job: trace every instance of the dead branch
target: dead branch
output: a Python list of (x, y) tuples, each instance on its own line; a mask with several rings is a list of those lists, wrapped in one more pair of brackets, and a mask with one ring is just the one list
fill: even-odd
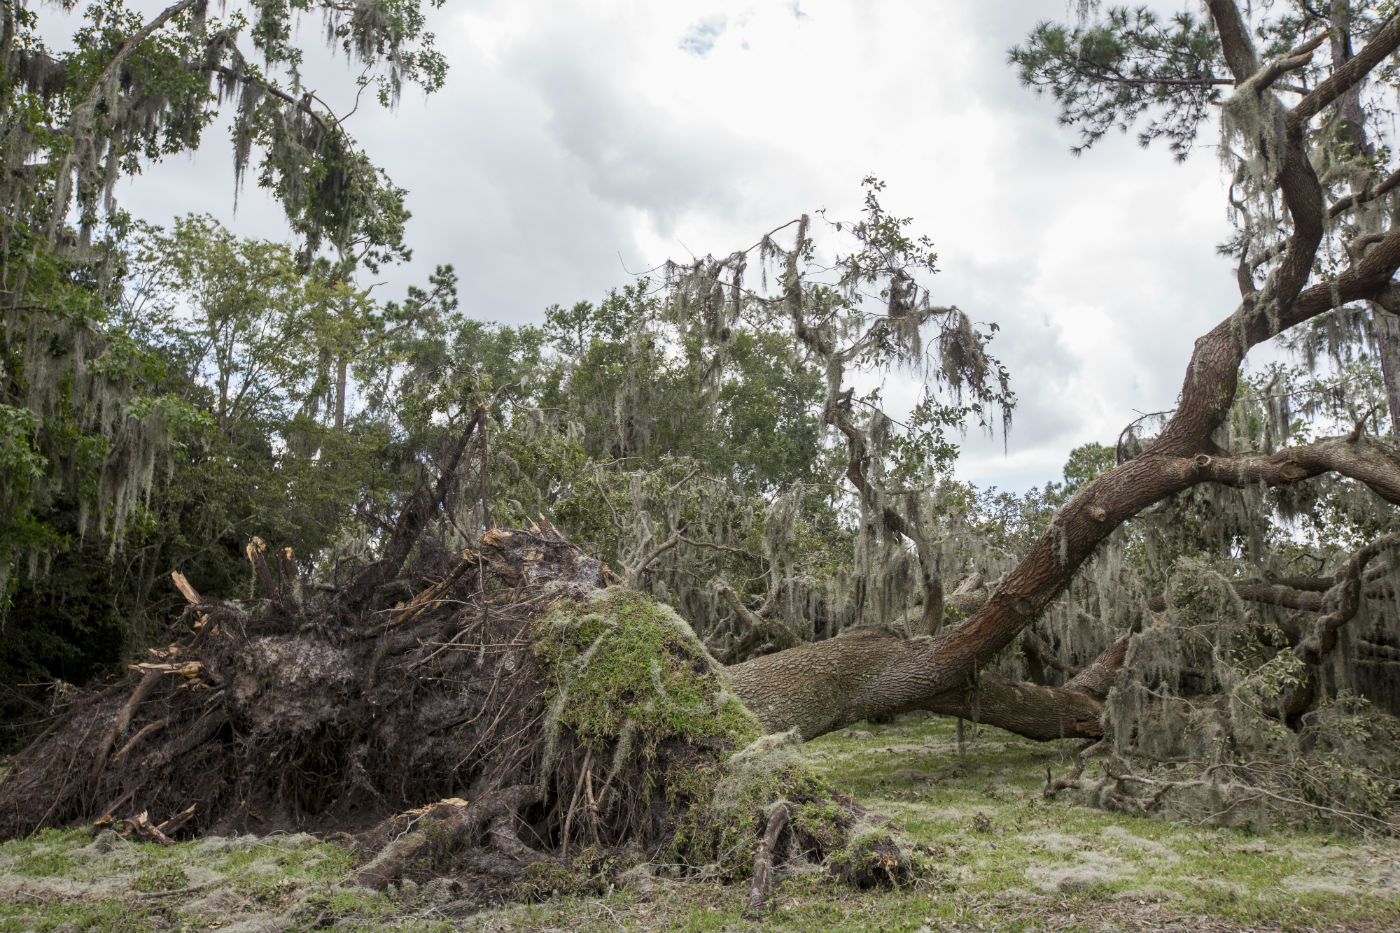
[(189, 583), (183, 574), (177, 571), (171, 571), (171, 577), (173, 582), (177, 589), (190, 605), (199, 605), (201, 598), (198, 593)]
[(747, 651), (764, 639), (770, 640), (781, 650), (804, 642), (802, 638), (784, 622), (776, 617), (760, 615), (745, 607), (735, 591), (723, 579), (715, 579), (714, 586), (716, 593), (746, 626), (745, 635), (725, 654), (726, 664), (739, 655), (740, 645)]
[(265, 597), (269, 599), (277, 599), (279, 595), (278, 586), (266, 562), (265, 555), (267, 545), (261, 538), (254, 536), (245, 548), (246, 555), (260, 583)]
[(670, 536), (662, 542), (658, 544), (648, 553), (630, 567), (624, 567), (624, 585), (630, 588), (635, 586), (641, 575), (658, 559), (664, 554), (675, 547), (681, 541), (685, 525), (683, 524), (672, 532)]

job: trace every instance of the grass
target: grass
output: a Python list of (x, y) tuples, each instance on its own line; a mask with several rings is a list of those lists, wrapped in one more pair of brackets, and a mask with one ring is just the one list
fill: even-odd
[(343, 849), (305, 837), (208, 839), (165, 848), (116, 840), (94, 843), (84, 831), (50, 832), (0, 845), (0, 929), (134, 929), (209, 930), (239, 922), (271, 929), (518, 930), (856, 930), (886, 931), (1162, 929), (1379, 930), (1400, 928), (1400, 841), (1305, 834), (1252, 835), (1238, 830), (1162, 823), (1041, 796), (1047, 765), (1060, 775), (1070, 766), (1071, 745), (1031, 743), (989, 728), (960, 739), (952, 721), (927, 718), (851, 729), (807, 743), (806, 752), (818, 774), (900, 825), (919, 855), (920, 876), (901, 890), (854, 891), (817, 872), (781, 878), (773, 911), (758, 922), (740, 916), (747, 886), (643, 875), (598, 897), (558, 897), (471, 914), (460, 908), (449, 881), (376, 893), (348, 885), (354, 859)]

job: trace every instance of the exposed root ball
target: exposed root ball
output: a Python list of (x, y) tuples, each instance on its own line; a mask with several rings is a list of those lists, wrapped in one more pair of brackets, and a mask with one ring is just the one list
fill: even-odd
[[(260, 832), (284, 829), (352, 833), (367, 854), (357, 879), (381, 887), (399, 879), (451, 872), (479, 899), (554, 891), (573, 879), (652, 860), (736, 879), (753, 871), (757, 852), (767, 861), (828, 861), (839, 876), (856, 884), (897, 882), (909, 867), (885, 829), (860, 829), (863, 810), (819, 784), (803, 767), (795, 735), (769, 736), (726, 687), (723, 671), (676, 613), (634, 592), (606, 587), (607, 570), (547, 526), (526, 531), (491, 531), (464, 557), (423, 542), (404, 576), (370, 588), (358, 584), (250, 604), (200, 602), (185, 615), (191, 630), (119, 682), (78, 695), (0, 783), (0, 836), (141, 812), (159, 833)], [(771, 816), (780, 805), (789, 816), (774, 830)]]

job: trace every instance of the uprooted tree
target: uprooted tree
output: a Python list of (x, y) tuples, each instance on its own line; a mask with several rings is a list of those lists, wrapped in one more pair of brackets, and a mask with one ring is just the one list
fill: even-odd
[[(254, 547), (265, 601), (244, 607), (190, 595), (189, 632), (124, 680), (73, 703), (0, 785), (0, 830), (109, 817), (151, 834), (190, 829), (300, 825), (361, 831), (376, 854), (362, 880), (381, 884), (441, 855), (481, 874), (549, 888), (566, 859), (618, 852), (765, 875), (775, 857), (817, 855), (865, 880), (899, 876), (902, 857), (852, 805), (801, 775), (791, 744), (760, 732), (810, 738), (857, 720), (921, 709), (1113, 751), (1103, 781), (1053, 776), (1106, 804), (1236, 821), (1312, 815), (1356, 828), (1395, 828), (1400, 624), (1392, 507), (1400, 502), (1400, 458), (1378, 412), (1396, 413), (1393, 330), (1400, 237), (1391, 220), (1400, 174), (1366, 131), (1367, 94), (1400, 47), (1400, 17), (1334, 3), (1331, 16), (1270, 14), (1257, 44), (1231, 1), (1211, 2), (1209, 22), (1114, 12), (1074, 30), (1043, 26), (1015, 56), (1028, 80), (1050, 89), (1087, 138), (1160, 105), (1169, 116), (1148, 129), (1184, 148), (1219, 101), (1237, 215), (1240, 305), (1196, 343), (1175, 410), (1125, 429), (1110, 462), (1088, 450), (1072, 482), (1017, 518), (1037, 534), (1008, 530), (993, 507), (952, 508), (948, 434), (972, 419), (993, 426), (1012, 403), (1005, 373), (988, 351), (990, 334), (956, 308), (935, 306), (919, 275), (933, 271), (932, 249), (881, 208), (872, 182), (864, 219), (852, 226), (804, 216), (730, 256), (670, 268), (661, 308), (692, 358), (694, 400), (721, 399), (737, 333), (784, 331), (792, 355), (813, 367), (844, 484), (853, 555), (838, 573), (791, 556), (816, 535), (803, 512), (811, 487), (783, 491), (765, 512), (762, 480), (737, 494), (679, 460), (647, 473), (588, 464), (572, 482), (597, 491), (617, 575), (542, 524), (531, 531), (458, 536), (449, 550), (422, 536), (442, 503), (454, 514), (438, 530), (491, 528), (490, 468), (505, 446), (522, 476), (546, 461), (501, 422), (495, 457), (467, 430), (385, 535), (376, 560), (318, 585), (301, 580), (290, 558), (275, 572)], [(854, 388), (859, 368), (909, 364), (930, 389), (903, 425)], [(647, 419), (634, 365), (608, 409), (615, 421), (610, 465), (635, 454)], [(1282, 336), (1317, 367), (1244, 374), (1249, 349)], [(525, 400), (511, 404), (546, 453), (572, 430)], [(673, 617), (607, 583), (674, 597), (703, 643)], [(711, 581), (715, 554), (758, 573)], [(1368, 383), (1361, 351), (1375, 349), (1382, 364)], [(827, 248), (823, 235), (852, 237), (853, 249)]]
[(78, 821), (167, 844), (177, 832), (271, 831), (289, 826), (343, 835), (367, 853), (356, 880), (371, 887), (451, 872), (470, 904), (608, 884), (626, 868), (655, 861), (720, 878), (753, 877), (750, 907), (762, 907), (771, 892), (774, 868), (784, 862), (819, 863), (844, 882), (864, 886), (901, 881), (911, 864), (886, 824), (815, 778), (802, 762), (798, 735), (769, 735), (729, 688), (722, 667), (675, 612), (619, 585), (617, 575), (542, 521), (527, 530), (492, 530), (464, 553), (451, 552), (423, 532), (471, 457), (486, 410), (479, 405), (444, 462), (438, 481), (421, 485), (402, 510), (380, 559), (358, 568), (341, 584), (304, 582), (289, 551), (273, 554), (256, 538), (247, 549), (263, 598), (243, 604), (203, 599), (178, 573), (174, 579), (188, 600), (182, 635), (115, 684), (76, 697), (38, 740), (14, 759), (0, 790), (0, 836)]

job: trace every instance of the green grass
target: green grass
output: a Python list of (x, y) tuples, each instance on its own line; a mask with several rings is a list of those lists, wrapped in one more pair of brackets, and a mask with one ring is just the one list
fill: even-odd
[(86, 930), (97, 931), (145, 931), (155, 928), (154, 915), (151, 911), (133, 906), (127, 899), (119, 899), (44, 904), (40, 910), (33, 911), (25, 903), (0, 903), (0, 933), (12, 931)]
[(104, 852), (83, 831), (53, 832), (0, 844), (0, 929), (136, 929), (209, 930), (240, 921), (286, 917), (294, 928), (493, 931), (554, 929), (719, 931), (726, 930), (1068, 930), (1190, 928), (1290, 930), (1400, 929), (1400, 841), (1305, 834), (1252, 835), (1243, 831), (1160, 822), (1087, 808), (1041, 795), (1047, 765), (1060, 775), (1072, 764), (1072, 745), (1030, 743), (989, 728), (967, 736), (960, 746), (954, 723), (930, 718), (852, 729), (807, 743), (807, 755), (819, 775), (901, 826), (921, 865), (916, 880), (899, 890), (854, 891), (817, 872), (780, 878), (772, 912), (756, 922), (740, 915), (748, 887), (652, 876), (595, 896), (564, 896), (467, 915), (445, 883), (373, 893), (348, 884), (354, 858), (342, 848), (304, 837), (210, 839), (166, 848), (117, 840)]

